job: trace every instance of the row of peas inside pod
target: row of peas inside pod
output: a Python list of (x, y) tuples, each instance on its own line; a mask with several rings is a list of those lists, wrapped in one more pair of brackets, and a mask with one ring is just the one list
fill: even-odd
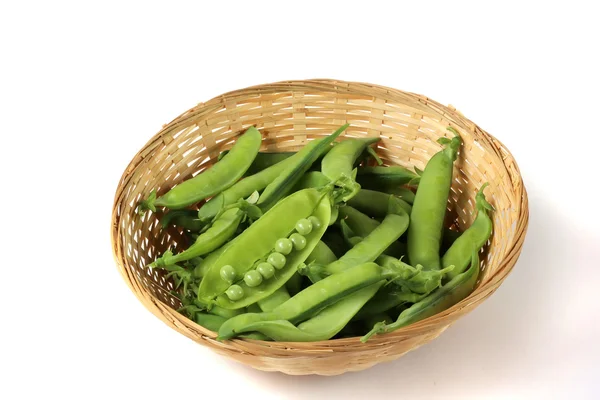
[(169, 249), (148, 266), (164, 269), (176, 284), (174, 293), (181, 301), (180, 312), (200, 325), (217, 333), (220, 341), (236, 337), (280, 341), (316, 341), (359, 336), (364, 342), (374, 335), (390, 332), (441, 312), (465, 298), (473, 291), (479, 274), (479, 253), (492, 233), (491, 207), (484, 195), (485, 183), (476, 194), (476, 219), (462, 232), (443, 227), (454, 164), (462, 143), (459, 133), (448, 127), (448, 137), (439, 139), (440, 149), (427, 163), (423, 170), (383, 165), (374, 148), (379, 138), (346, 138), (335, 141), (349, 126), (344, 125), (330, 135), (309, 142), (297, 152), (260, 153), (262, 134), (253, 127), (246, 130), (229, 150), (222, 152), (213, 167), (159, 195), (154, 191), (138, 205), (138, 213), (153, 212), (159, 214), (163, 229), (179, 229), (189, 240), (189, 246), (175, 254)]

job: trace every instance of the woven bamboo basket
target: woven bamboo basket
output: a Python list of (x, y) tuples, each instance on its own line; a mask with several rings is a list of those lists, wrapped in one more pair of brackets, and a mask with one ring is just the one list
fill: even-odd
[[(162, 128), (135, 156), (126, 169), (116, 191), (112, 216), (112, 245), (116, 263), (126, 282), (145, 307), (176, 331), (220, 354), (260, 370), (281, 372), (294, 375), (333, 375), (365, 369), (379, 363), (393, 360), (431, 341), (462, 316), (471, 311), (495, 291), (511, 271), (520, 254), (528, 223), (528, 204), (526, 192), (515, 160), (503, 144), (451, 107), (446, 107), (424, 96), (375, 85), (335, 80), (305, 80), (266, 84), (226, 93), (187, 111)], [(482, 252), (482, 271), (475, 291), (467, 298), (446, 311), (394, 332), (375, 336), (365, 344), (357, 338), (340, 339), (313, 343), (288, 343), (238, 339), (221, 342), (215, 339), (216, 334), (201, 327), (177, 312), (178, 300), (169, 293), (173, 285), (163, 272), (144, 267), (170, 246), (183, 246), (183, 236), (176, 230), (162, 231), (155, 215), (147, 212), (142, 218), (135, 213), (136, 204), (156, 188), (160, 194), (212, 165), (221, 151), (230, 148), (238, 135), (251, 125), (256, 126), (264, 136), (262, 151), (296, 150), (310, 140), (329, 134), (345, 123), (351, 124), (344, 134), (350, 137), (380, 136), (377, 152), (386, 164), (423, 168), (431, 156), (442, 148), (435, 141), (441, 136), (452, 137), (445, 127), (452, 126), (461, 134), (463, 145), (455, 165), (454, 178), (448, 205), (447, 224), (463, 230), (472, 223), (475, 193), (484, 182), (490, 182), (485, 194), (497, 211), (493, 212), (494, 233)]]

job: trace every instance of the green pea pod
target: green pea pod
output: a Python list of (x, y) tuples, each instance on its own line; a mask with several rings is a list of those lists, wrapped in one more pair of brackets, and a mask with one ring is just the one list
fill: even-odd
[(255, 323), (265, 321), (287, 320), (293, 324), (310, 318), (326, 307), (335, 303), (339, 300), (361, 289), (372, 285), (383, 280), (394, 279), (399, 275), (396, 271), (385, 269), (372, 262), (356, 266), (334, 276), (330, 276), (308, 287), (269, 313), (247, 313), (231, 318), (222, 325), (218, 335), (219, 340), (229, 339), (244, 332), (251, 331), (248, 327)]
[(364, 320), (373, 316), (383, 313), (407, 303), (415, 303), (426, 297), (428, 295), (420, 295), (415, 293), (407, 292), (394, 285), (387, 285), (377, 292), (377, 294), (370, 300), (365, 305), (356, 315), (353, 319), (356, 320)]
[(488, 240), (492, 232), (492, 221), (487, 212), (492, 211), (493, 207), (488, 203), (483, 192), (485, 188), (489, 184), (485, 183), (476, 195), (476, 203), (477, 217), (470, 227), (461, 234), (447, 251), (442, 258), (442, 267), (454, 266), (454, 269), (448, 273), (447, 278), (451, 279), (455, 277), (466, 269), (469, 263), (470, 254), (474, 251), (478, 252)]
[(374, 230), (378, 227), (380, 223), (361, 212), (352, 207), (348, 206), (339, 207), (339, 211), (340, 217), (344, 219), (349, 227), (357, 236), (366, 237)]
[(197, 211), (185, 209), (183, 210), (172, 210), (166, 213), (161, 217), (160, 222), (162, 227), (166, 228), (170, 225), (176, 226), (192, 232), (198, 232), (203, 229), (205, 224), (197, 218)]
[(367, 301), (375, 295), (384, 282), (382, 281), (359, 290), (352, 294), (323, 309), (313, 317), (298, 325), (297, 327), (287, 320), (263, 321), (248, 325), (246, 330), (259, 332), (267, 336), (276, 341), (301, 342), (310, 342), (327, 340), (333, 337), (342, 330)]
[(396, 203), (394, 206), (401, 207), (410, 215), (412, 208), (408, 203), (396, 196), (376, 191), (365, 189), (361, 189), (354, 197), (347, 202), (348, 205), (360, 211), (365, 213), (371, 217), (377, 218), (384, 217), (390, 212), (389, 208), (391, 203)]
[(323, 241), (319, 241), (311, 253), (307, 258), (306, 263), (317, 263), (323, 265), (328, 264), (338, 259), (333, 252)]
[(444, 228), (444, 231), (442, 237), (440, 256), (444, 255), (447, 251), (461, 235), (461, 232), (447, 228)]
[(338, 185), (349, 189), (349, 193), (344, 196), (343, 200), (347, 201), (356, 195), (360, 189), (360, 185), (355, 182), (353, 170), (355, 162), (367, 147), (380, 140), (379, 137), (374, 137), (370, 138), (350, 138), (343, 141), (334, 146), (328, 154), (323, 159), (321, 163), (321, 169), (323, 174)]
[(203, 312), (198, 312), (195, 316), (195, 322), (199, 325), (209, 330), (214, 332), (218, 332), (222, 324), (228, 319), (223, 317)]
[(407, 188), (403, 187), (399, 187), (393, 186), (395, 187), (386, 187), (378, 189), (379, 190), (389, 194), (393, 194), (401, 199), (411, 205), (414, 204), (415, 195), (413, 191)]
[[(198, 218), (203, 221), (212, 219), (224, 207), (234, 203), (241, 199), (249, 196), (256, 191), (260, 191), (264, 189), (279, 176), (289, 167), (296, 164), (302, 156), (296, 153), (291, 157), (285, 159), (257, 173), (242, 179), (229, 188), (220, 193), (201, 206), (198, 212)], [(320, 140), (313, 140), (304, 147), (305, 151), (309, 151), (315, 148), (319, 144)]]
[[(285, 265), (275, 273), (273, 277), (263, 280), (261, 284), (251, 287), (243, 280), (239, 280), (236, 284), (242, 289), (243, 295), (242, 299), (234, 300), (230, 299), (228, 295), (224, 294), (219, 295), (216, 299), (216, 304), (224, 308), (235, 309), (245, 307), (269, 296), (289, 281), (298, 272), (298, 266), (305, 261), (321, 238), (327, 227), (326, 223), (330, 216), (330, 212), (331, 208), (328, 196), (322, 195), (315, 209), (311, 215), (316, 218), (321, 222), (319, 228), (316, 227), (304, 236), (306, 240), (306, 245), (300, 250), (292, 250), (289, 254), (285, 256)], [(274, 226), (265, 226), (261, 229), (272, 231)], [(269, 260), (267, 252), (259, 260)], [(263, 238), (269, 235), (263, 232), (258, 238)], [(295, 210), (287, 209), (287, 212), (294, 214)], [(256, 266), (261, 262), (253, 264)], [(290, 234), (282, 236), (283, 238)], [(274, 239), (272, 246), (276, 241)], [(217, 264), (223, 261), (219, 260)]]
[(403, 327), (437, 314), (451, 307), (465, 298), (474, 290), (479, 274), (479, 258), (477, 253), (473, 253), (470, 268), (466, 271), (456, 276), (452, 280), (423, 299), (419, 301), (401, 313), (396, 321), (390, 324), (381, 323), (377, 323), (370, 332), (361, 338), (361, 342), (365, 342), (371, 337), (376, 334), (391, 332)]
[(440, 269), (441, 265), (439, 256), (443, 226), (452, 179), (453, 169), (453, 164), (457, 157), (457, 153), (461, 143), (461, 137), (457, 134), (453, 139), (442, 138), (438, 141), (447, 147), (435, 154), (428, 162), (422, 175), (417, 191), (411, 214), (411, 223), (408, 229), (408, 257), (411, 265), (421, 264), (425, 269)]
[(274, 293), (267, 297), (258, 301), (258, 305), (263, 312), (270, 312), (283, 303), (291, 298), (289, 293), (286, 288), (282, 286), (282, 287), (275, 291)]
[(291, 157), (297, 153), (295, 152), (259, 152), (256, 157), (254, 161), (248, 170), (246, 175), (252, 175), (260, 172), (278, 163)]
[(327, 265), (326, 269), (329, 274), (333, 274), (338, 273), (356, 265), (370, 261), (374, 261), (394, 242), (405, 232), (409, 224), (409, 216), (404, 212), (401, 214), (388, 214), (380, 225), (361, 241), (339, 259), (331, 264)]
[(227, 155), (211, 167), (194, 177), (179, 184), (160, 197), (156, 198), (156, 191), (152, 192), (148, 199), (140, 204), (139, 212), (143, 213), (147, 208), (156, 213), (156, 206), (162, 206), (171, 209), (182, 209), (214, 195), (230, 187), (243, 176), (254, 160), (259, 150), (262, 139), (260, 132), (255, 127), (250, 127), (245, 133), (241, 135)]
[(303, 175), (296, 185), (292, 190), (293, 192), (304, 189), (309, 188), (317, 188), (325, 186), (330, 184), (329, 178), (327, 178), (324, 174), (319, 171), (309, 171)]
[(398, 187), (409, 184), (415, 184), (419, 182), (419, 176), (415, 173), (401, 166), (393, 165), (395, 166), (368, 166), (359, 168), (357, 172), (357, 181), (361, 186), (369, 189), (380, 190), (383, 188), (394, 187)]
[(264, 210), (267, 210), (274, 206), (280, 199), (287, 195), (300, 179), (308, 170), (313, 163), (329, 148), (331, 144), (350, 124), (345, 124), (332, 134), (321, 140), (312, 148), (306, 146), (296, 154), (295, 162), (285, 170), (267, 186), (261, 195), (257, 204)]
[(198, 236), (194, 244), (184, 251), (175, 255), (169, 251), (149, 265), (151, 267), (171, 265), (191, 259), (209, 253), (223, 245), (228, 239), (232, 237), (241, 221), (244, 214), (239, 208), (233, 208), (224, 212), (212, 225), (206, 232)]
[[(230, 266), (233, 270), (232, 282), (240, 281), (244, 276), (246, 272), (253, 268), (258, 260), (264, 260), (273, 250), (275, 242), (279, 239), (288, 237), (293, 231), (299, 219), (308, 218), (317, 210), (323, 219), (322, 230), (327, 226), (330, 210), (328, 199), (322, 193), (315, 189), (305, 189), (289, 196), (280, 202), (261, 217), (232, 241), (232, 243), (211, 266), (204, 276), (198, 291), (198, 300), (207, 305), (212, 304), (218, 296), (223, 295), (232, 283), (222, 278), (221, 269), (225, 266)], [(297, 265), (287, 262), (285, 272), (280, 271), (274, 279), (279, 286), (270, 287), (272, 293), (285, 283), (294, 272)], [(307, 239), (306, 251), (299, 252), (295, 251), (291, 254), (306, 253), (303, 259), (298, 259), (297, 263), (303, 262), (319, 240), (322, 233), (315, 228), (316, 233), (314, 242)], [(325, 205), (329, 208), (327, 212), (323, 211)], [(267, 297), (270, 293), (266, 293), (263, 297)]]

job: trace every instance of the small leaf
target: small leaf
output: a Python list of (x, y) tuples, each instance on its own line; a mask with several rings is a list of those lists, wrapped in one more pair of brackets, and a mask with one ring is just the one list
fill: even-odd
[(442, 145), (446, 145), (451, 143), (451, 139), (445, 137), (441, 137), (437, 140), (437, 144), (438, 143)]

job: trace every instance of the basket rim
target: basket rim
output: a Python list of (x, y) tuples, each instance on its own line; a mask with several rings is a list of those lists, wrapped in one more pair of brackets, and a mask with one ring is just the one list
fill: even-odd
[[(512, 271), (521, 252), (529, 221), (528, 195), (516, 160), (510, 151), (502, 142), (470, 120), (452, 106), (445, 106), (424, 95), (376, 84), (325, 78), (301, 80), (286, 80), (254, 85), (220, 94), (185, 111), (166, 124), (144, 144), (127, 165), (121, 177), (114, 197), (111, 218), (111, 244), (114, 260), (125, 282), (147, 309), (174, 329), (198, 343), (200, 338), (222, 347), (224, 342), (216, 341), (216, 333), (200, 326), (155, 297), (152, 293), (139, 283), (122, 261), (122, 253), (119, 245), (120, 229), (118, 214), (118, 201), (123, 187), (127, 186), (128, 176), (142, 163), (144, 151), (157, 143), (168, 130), (175, 128), (189, 118), (220, 108), (228, 101), (247, 95), (249, 91), (258, 90), (283, 92), (287, 91), (292, 92), (297, 89), (305, 89), (325, 90), (337, 93), (345, 88), (354, 87), (348, 93), (355, 92), (355, 86), (364, 86), (366, 90), (376, 88), (388, 93), (422, 103), (426, 112), (436, 111), (450, 122), (463, 126), (460, 130), (466, 129), (472, 133), (477, 133), (487, 139), (492, 148), (495, 157), (499, 158), (505, 167), (508, 160), (515, 170), (507, 170), (507, 174), (519, 192), (518, 216), (512, 242), (507, 245), (505, 256), (500, 260), (498, 274), (482, 286), (478, 285), (469, 296), (444, 311), (395, 331), (372, 337), (368, 342), (373, 343), (387, 339), (404, 337), (445, 325), (447, 327), (456, 321), (448, 321), (452, 314), (474, 302), (474, 298), (483, 293), (481, 301), (493, 294), (504, 280)], [(226, 341), (235, 349), (235, 344), (241, 342), (265, 344), (269, 347), (292, 350), (301, 342), (277, 342), (248, 339), (235, 339)], [(360, 343), (360, 337), (352, 337), (308, 343), (315, 347), (329, 347), (334, 344), (345, 345)], [(152, 308), (143, 300), (149, 300), (152, 304)], [(140, 294), (146, 292), (147, 298)]]

